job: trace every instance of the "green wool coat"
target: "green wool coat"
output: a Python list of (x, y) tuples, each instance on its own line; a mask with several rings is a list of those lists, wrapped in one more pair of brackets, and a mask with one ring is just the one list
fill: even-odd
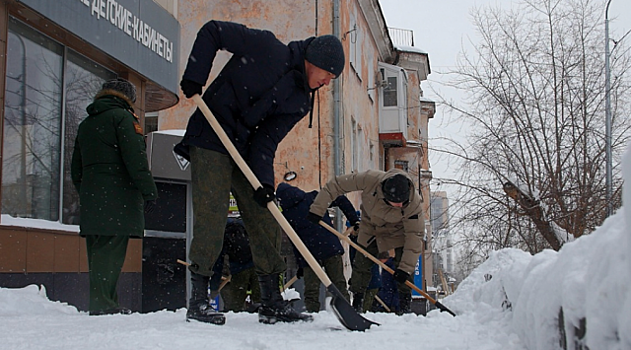
[(130, 101), (122, 94), (113, 90), (102, 90), (95, 98), (94, 102), (87, 107), (88, 117), (80, 123), (75, 143), (71, 166), (71, 174), (74, 185), (80, 195), (80, 232), (81, 236), (92, 235), (126, 235), (132, 237), (142, 237), (144, 229), (144, 201), (157, 198), (157, 189), (149, 168), (146, 153), (144, 136), (138, 119), (133, 112)]

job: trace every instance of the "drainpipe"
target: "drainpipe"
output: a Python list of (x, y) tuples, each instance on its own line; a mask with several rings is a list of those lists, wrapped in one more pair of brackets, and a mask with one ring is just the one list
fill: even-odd
[[(334, 117), (334, 172), (335, 176), (342, 175), (342, 170), (340, 146), (341, 129), (342, 129), (340, 117), (341, 105), (341, 101), (340, 97), (341, 91), (340, 77), (334, 80), (333, 87), (333, 99), (334, 107), (333, 105)], [(340, 0), (333, 0), (333, 35), (339, 38), (340, 36)]]
[[(343, 128), (341, 123), (342, 121), (340, 117), (341, 113), (341, 84), (340, 80), (343, 77), (339, 77), (333, 81), (333, 98), (334, 126), (333, 124), (334, 132), (334, 172), (335, 176), (341, 175), (343, 172), (343, 167), (341, 161), (340, 141)], [(340, 0), (333, 0), (333, 35), (339, 38), (341, 34), (340, 25), (341, 20), (340, 17)], [(339, 232), (344, 232), (343, 225), (341, 218), (341, 214), (339, 208), (336, 208), (336, 227)]]

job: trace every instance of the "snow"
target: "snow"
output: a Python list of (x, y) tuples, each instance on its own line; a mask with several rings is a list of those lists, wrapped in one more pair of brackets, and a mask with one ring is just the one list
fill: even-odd
[[(494, 252), (462, 282), (455, 293), (440, 302), (456, 313), (456, 317), (434, 310), (423, 316), (366, 313), (365, 317), (381, 324), (363, 332), (348, 331), (340, 323), (330, 309), (314, 314), (314, 321), (309, 323), (265, 325), (258, 323), (257, 315), (245, 313), (226, 313), (227, 324), (220, 326), (185, 321), (185, 309), (144, 314), (91, 316), (63, 303), (50, 301), (46, 296), (46, 291), (34, 285), (19, 289), (0, 288), (0, 348), (5, 349), (225, 349), (299, 349), (303, 350), (338, 349), (386, 349), (394, 346), (398, 349), (489, 350), (560, 349), (559, 312), (563, 310), (568, 349), (573, 349), (576, 342), (591, 349), (631, 350), (631, 260), (629, 256), (631, 236), (626, 220), (631, 214), (631, 189), (624, 187), (623, 207), (594, 232), (565, 244), (559, 252), (547, 250), (533, 256), (520, 250), (506, 249)], [(631, 152), (627, 151), (623, 163), (626, 184), (631, 182)], [(583, 340), (574, 341), (574, 328), (580, 328), (582, 318), (586, 320), (586, 332)]]

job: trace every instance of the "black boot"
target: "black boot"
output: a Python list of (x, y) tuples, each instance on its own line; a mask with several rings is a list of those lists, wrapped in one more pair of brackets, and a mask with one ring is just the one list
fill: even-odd
[(353, 297), (352, 306), (358, 313), (362, 313), (364, 312), (363, 308), (364, 300), (364, 293), (353, 293)]
[(313, 316), (301, 314), (293, 309), (290, 304), (283, 299), (280, 293), (279, 276), (278, 274), (273, 274), (271, 275), (259, 275), (258, 280), (260, 285), (261, 299), (261, 305), (258, 310), (259, 316), (259, 322), (269, 324), (273, 324), (279, 322), (313, 321)]
[(225, 322), (225, 316), (221, 313), (215, 311), (209, 303), (208, 294), (208, 289), (209, 277), (192, 272), (191, 273), (191, 297), (190, 299), (186, 317), (187, 321), (194, 320), (219, 325), (223, 325)]
[(412, 312), (411, 307), (411, 303), (412, 299), (411, 294), (410, 292), (404, 293), (399, 292), (398, 294), (399, 302), (399, 310), (397, 313), (398, 315), (407, 314)]

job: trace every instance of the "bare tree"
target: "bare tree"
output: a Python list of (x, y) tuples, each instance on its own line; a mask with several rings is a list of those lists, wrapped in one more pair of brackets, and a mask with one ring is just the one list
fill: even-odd
[[(483, 260), (490, 250), (514, 246), (535, 254), (545, 248), (559, 249), (564, 242), (591, 232), (606, 219), (607, 202), (605, 188), (605, 82), (603, 1), (589, 0), (526, 0), (516, 8), (506, 11), (490, 7), (475, 9), (471, 14), (482, 41), (475, 44), (474, 54), (465, 56), (456, 71), (453, 86), (466, 91), (472, 102), (466, 110), (449, 104), (473, 125), (467, 145), (457, 152), (464, 162), (461, 181), (467, 188), (455, 202), (459, 214), (450, 226), (464, 236), (465, 258), (472, 262)], [(624, 42), (618, 42), (611, 53), (612, 141), (615, 208), (620, 206), (621, 179), (620, 159), (629, 139), (630, 86), (628, 72), (631, 67), (629, 51), (624, 49)]]

